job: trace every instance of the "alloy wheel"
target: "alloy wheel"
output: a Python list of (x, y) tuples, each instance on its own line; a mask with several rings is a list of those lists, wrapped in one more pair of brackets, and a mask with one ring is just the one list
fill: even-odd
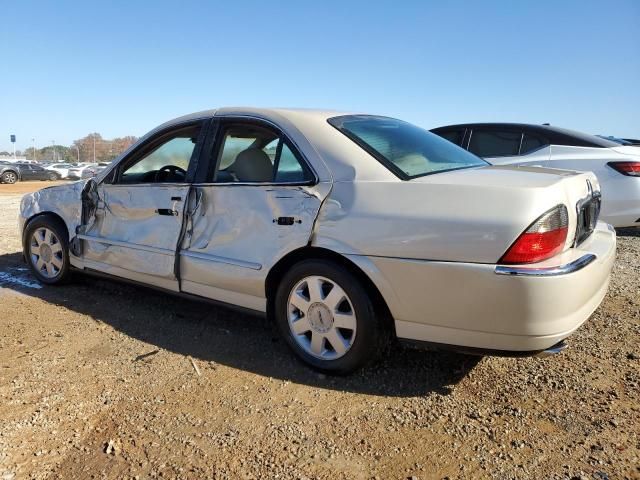
[(307, 353), (322, 360), (332, 360), (342, 357), (349, 351), (353, 344), (356, 336), (357, 318), (351, 301), (345, 291), (335, 282), (327, 278), (319, 276), (308, 276), (299, 281), (293, 288), (290, 293), (287, 306), (288, 320), (290, 331), (297, 344)]
[(35, 230), (31, 236), (29, 248), (30, 259), (37, 272), (46, 278), (52, 279), (59, 275), (64, 265), (64, 258), (62, 245), (56, 234), (48, 228), (42, 227)]
[(12, 172), (6, 172), (3, 177), (5, 182), (11, 184), (15, 183), (17, 179), (16, 175)]

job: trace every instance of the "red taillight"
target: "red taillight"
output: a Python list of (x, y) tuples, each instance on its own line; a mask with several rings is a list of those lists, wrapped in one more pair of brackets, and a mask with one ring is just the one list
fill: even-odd
[(565, 205), (559, 205), (541, 216), (523, 233), (518, 238), (499, 261), (502, 264), (523, 264), (539, 262), (552, 257), (562, 251), (567, 238), (568, 228), (568, 214)]
[(618, 162), (610, 162), (606, 164), (621, 174), (629, 176), (640, 177), (640, 161), (622, 161)]

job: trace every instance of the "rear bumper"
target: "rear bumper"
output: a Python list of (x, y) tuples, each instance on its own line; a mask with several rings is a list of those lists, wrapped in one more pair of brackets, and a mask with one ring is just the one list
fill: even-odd
[(601, 221), (592, 235), (581, 245), (536, 266), (501, 266), (482, 264), (425, 261), (391, 258), (370, 258), (360, 265), (371, 274), (387, 303), (395, 320), (396, 333), (399, 338), (487, 350), (536, 353), (551, 347), (567, 337), (581, 325), (599, 305), (606, 293), (615, 256), (615, 232)]
[(614, 178), (609, 178), (607, 182), (601, 182), (602, 194), (602, 209), (600, 213), (600, 219), (605, 222), (610, 224), (617, 228), (635, 226), (640, 226), (640, 178), (620, 175), (616, 172)]

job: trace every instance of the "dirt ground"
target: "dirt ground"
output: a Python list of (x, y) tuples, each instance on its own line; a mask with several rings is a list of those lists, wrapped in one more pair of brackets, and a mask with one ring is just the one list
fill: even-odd
[(265, 320), (123, 284), (79, 276), (65, 287), (43, 287), (34, 280), (22, 262), (16, 220), (21, 190), (44, 187), (45, 183), (0, 185), (0, 479), (45, 478), (319, 478), (336, 479), (571, 478), (604, 480), (640, 477), (640, 229), (619, 230), (619, 250), (609, 295), (587, 323), (571, 338), (569, 350), (550, 358), (482, 358), (397, 347), (381, 362), (353, 376), (338, 379), (317, 374), (298, 363)]
[(56, 181), (31, 181), (17, 182), (13, 184), (0, 184), (0, 195), (12, 195), (28, 193), (49, 186), (57, 185), (66, 183), (70, 183), (65, 180), (58, 180)]

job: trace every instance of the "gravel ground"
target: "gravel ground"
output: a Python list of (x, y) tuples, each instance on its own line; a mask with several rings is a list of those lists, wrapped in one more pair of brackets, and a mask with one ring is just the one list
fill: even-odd
[(81, 276), (67, 287), (38, 287), (21, 262), (15, 223), (20, 196), (13, 192), (0, 196), (0, 479), (27, 478), (381, 478), (559, 478), (615, 479), (640, 477), (640, 229), (619, 230), (619, 253), (608, 296), (589, 321), (572, 337), (569, 350), (550, 358), (488, 358), (396, 348), (382, 362), (348, 378), (330, 378), (310, 371), (295, 360), (266, 321), (141, 288)]

